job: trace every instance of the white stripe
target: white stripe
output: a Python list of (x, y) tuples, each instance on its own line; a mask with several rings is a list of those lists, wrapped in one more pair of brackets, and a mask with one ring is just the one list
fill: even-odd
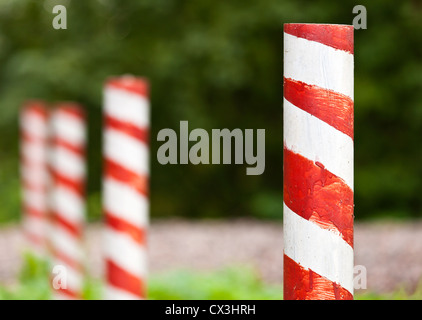
[(23, 142), (21, 145), (21, 154), (24, 158), (29, 160), (30, 162), (40, 164), (40, 165), (45, 163), (47, 159), (47, 144), (45, 143), (38, 143), (40, 142), (32, 143), (27, 143)]
[(21, 176), (23, 181), (28, 183), (34, 186), (43, 187), (46, 185), (46, 182), (48, 178), (48, 171), (43, 168), (36, 168), (32, 166), (21, 166), (20, 170), (21, 172)]
[(346, 95), (353, 100), (353, 71), (354, 67), (353, 58), (353, 54), (348, 53), (317, 42), (301, 38), (284, 33), (284, 77), (289, 78), (335, 91)]
[(353, 294), (353, 248), (334, 232), (321, 228), (315, 224), (301, 217), (292, 211), (283, 203), (284, 211), (283, 215), (284, 233), (284, 253), (293, 260), (305, 268), (309, 269), (330, 280), (339, 284), (348, 291)]
[(51, 121), (51, 127), (56, 137), (67, 141), (73, 145), (78, 146), (82, 146), (85, 142), (85, 134), (84, 121), (73, 116), (69, 115), (65, 112), (58, 110), (53, 114)]
[(111, 260), (123, 269), (136, 276), (142, 279), (145, 279), (147, 274), (147, 255), (146, 248), (133, 240), (130, 236), (120, 232), (117, 232), (110, 228), (105, 228), (105, 239), (104, 244), (105, 248), (105, 257)]
[(149, 150), (146, 144), (142, 143), (126, 134), (120, 132), (109, 128), (106, 128), (104, 135), (104, 156), (109, 159), (138, 174), (148, 174), (149, 170)]
[(70, 151), (65, 148), (58, 146), (54, 146), (52, 149), (52, 158), (51, 163), (53, 168), (58, 172), (63, 175), (72, 179), (79, 179), (85, 177), (85, 170), (84, 159), (80, 156), (77, 155)]
[(104, 96), (104, 103), (105, 113), (109, 116), (117, 119), (121, 121), (128, 122), (142, 128), (149, 126), (149, 117), (150, 109), (148, 100), (144, 97), (138, 94), (132, 93), (126, 90), (119, 89), (109, 86), (105, 89)]
[(84, 221), (84, 213), (85, 209), (84, 204), (84, 199), (79, 195), (75, 193), (67, 188), (62, 187), (58, 185), (51, 192), (51, 209), (57, 214), (61, 216), (73, 224), (82, 224)]
[(21, 118), (21, 129), (31, 137), (41, 139), (45, 139), (47, 136), (47, 123), (46, 118), (40, 115), (36, 112), (24, 111)]
[(104, 197), (103, 195), (104, 208), (110, 213), (118, 217), (127, 221), (135, 226), (146, 228), (149, 222), (148, 219), (149, 203), (147, 198), (131, 188), (109, 177), (104, 179)]
[[(47, 161), (41, 162), (35, 162), (31, 159), (26, 158), (22, 158), (20, 169), (20, 173), (23, 180), (29, 182), (33, 185), (44, 186), (47, 180), (48, 174), (47, 166), (46, 165)], [(25, 160), (28, 161), (29, 162), (25, 162)]]
[(23, 201), (28, 207), (36, 209), (42, 212), (44, 212), (47, 208), (47, 198), (46, 193), (38, 190), (25, 189), (22, 191), (23, 195)]
[(353, 141), (350, 137), (321, 120), (295, 106), (284, 98), (284, 143), (286, 148), (307, 158), (312, 161), (317, 161), (323, 164), (327, 170), (344, 180), (347, 185), (353, 190)]
[(42, 239), (46, 237), (46, 233), (48, 229), (47, 221), (43, 218), (36, 217), (29, 215), (25, 215), (23, 221), (23, 228), (29, 233), (35, 235), (40, 238)]
[(133, 294), (132, 293), (113, 286), (107, 283), (105, 295), (105, 300), (141, 300), (141, 298), (140, 297)]
[(80, 240), (66, 230), (66, 229), (56, 224), (52, 233), (52, 245), (58, 252), (62, 252), (67, 256), (78, 262), (82, 261), (83, 257), (83, 251), (81, 245)]

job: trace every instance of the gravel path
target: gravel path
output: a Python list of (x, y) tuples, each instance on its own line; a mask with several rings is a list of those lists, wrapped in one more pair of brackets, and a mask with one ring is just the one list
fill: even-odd
[[(265, 281), (272, 283), (282, 283), (282, 224), (247, 220), (225, 221), (210, 221), (194, 222), (182, 220), (152, 221), (149, 239), (150, 261), (150, 271), (156, 273), (176, 268), (187, 268), (203, 270), (211, 270), (225, 266), (245, 264), (254, 266)], [(355, 223), (355, 265), (364, 265), (367, 271), (367, 289), (376, 292), (388, 292), (403, 286), (412, 292), (422, 275), (422, 221), (402, 223)], [(0, 283), (13, 283), (20, 268), (21, 258), (22, 238), (18, 228), (11, 226), (0, 229)], [(88, 229), (86, 238), (90, 273), (98, 278), (102, 275), (101, 252), (101, 225), (91, 225)]]

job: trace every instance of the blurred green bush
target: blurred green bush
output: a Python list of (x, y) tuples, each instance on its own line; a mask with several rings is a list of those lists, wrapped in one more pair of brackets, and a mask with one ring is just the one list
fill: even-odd
[[(222, 217), (243, 216), (272, 217), (282, 218), (282, 25), (288, 22), (352, 23), (355, 1), (290, 1), (286, 0), (232, 1), (141, 0), (137, 1), (97, 0), (84, 1), (56, 0), (0, 0), (0, 149), (0, 221), (8, 221), (19, 216), (18, 140), (17, 115), (22, 102), (29, 98), (38, 98), (50, 101), (75, 100), (86, 106), (89, 119), (89, 174), (88, 193), (91, 218), (99, 217), (102, 161), (101, 154), (101, 122), (102, 85), (107, 77), (127, 73), (149, 77), (151, 84), (152, 118), (151, 144), (152, 152), (152, 179), (151, 184), (152, 216)], [(393, 216), (415, 217), (421, 215), (422, 199), (419, 193), (422, 186), (422, 149), (419, 143), (422, 124), (422, 5), (419, 1), (376, 0), (359, 2), (367, 7), (368, 29), (355, 31), (355, 197), (357, 218), (380, 216), (386, 213)], [(157, 148), (156, 133), (163, 128), (177, 129), (180, 120), (188, 120), (190, 128), (242, 128), (266, 128), (266, 170), (262, 176), (246, 176), (243, 165), (159, 165), (155, 158)], [(52, 6), (63, 3), (67, 8), (67, 30), (55, 30), (52, 26)]]

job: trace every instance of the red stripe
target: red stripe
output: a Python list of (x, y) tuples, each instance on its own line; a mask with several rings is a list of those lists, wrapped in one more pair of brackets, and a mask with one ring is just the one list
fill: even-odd
[(28, 132), (24, 129), (22, 129), (21, 132), (21, 140), (24, 142), (29, 143), (33, 143), (46, 144), (47, 142), (47, 137), (45, 136), (33, 135)]
[(122, 232), (128, 235), (133, 238), (133, 240), (140, 244), (145, 245), (146, 243), (146, 237), (145, 230), (142, 228), (134, 225), (124, 220), (117, 217), (109, 212), (106, 211), (105, 214), (106, 224), (115, 230), (119, 232)]
[(22, 155), (21, 158), (21, 166), (27, 167), (34, 170), (44, 170), (46, 165), (46, 162), (44, 161), (34, 161), (33, 159), (29, 159), (29, 158)]
[(59, 293), (63, 295), (67, 298), (66, 299), (74, 300), (83, 298), (82, 297), (81, 294), (75, 292), (67, 288), (66, 289), (64, 288), (55, 289), (53, 288), (54, 291), (61, 292)]
[(291, 35), (313, 41), (353, 54), (354, 52), (354, 30), (353, 26), (349, 25), (337, 25), (315, 24), (284, 24), (284, 32)]
[(116, 180), (121, 182), (133, 188), (137, 191), (143, 195), (148, 196), (148, 177), (145, 175), (139, 175), (125, 168), (111, 160), (106, 158), (105, 161), (105, 170), (106, 176), (109, 176)]
[(148, 130), (145, 128), (140, 128), (130, 123), (121, 121), (109, 116), (105, 116), (105, 126), (112, 129), (120, 131), (146, 144), (148, 144)]
[(146, 79), (138, 77), (128, 76), (124, 76), (118, 77), (108, 79), (105, 86), (108, 86), (123, 90), (143, 96), (147, 97), (149, 93), (149, 85)]
[(85, 152), (84, 151), (84, 147), (79, 145), (75, 145), (71, 143), (70, 142), (57, 137), (55, 137), (51, 139), (50, 144), (56, 146), (61, 147), (79, 156), (83, 157)]
[(50, 167), (50, 171), (51, 177), (56, 184), (63, 185), (74, 191), (76, 193), (82, 197), (83, 197), (85, 192), (84, 187), (84, 183), (83, 179), (77, 180), (75, 180), (66, 176), (62, 174)]
[(288, 257), (289, 256), (284, 255), (284, 271), (283, 292), (285, 300), (353, 300), (353, 295), (347, 290), (338, 284), (327, 279), (311, 270), (304, 268)]
[(323, 228), (328, 230), (335, 229), (339, 231), (342, 237), (353, 248), (353, 191), (347, 186), (343, 180), (325, 169), (323, 165), (317, 162), (310, 161), (304, 157), (289, 150), (285, 146), (284, 151), (284, 203), (294, 212), (305, 219), (313, 222)]
[(60, 215), (56, 212), (52, 211), (51, 214), (53, 217), (53, 221), (73, 235), (73, 236), (78, 238), (82, 236), (82, 225), (80, 224), (74, 224), (69, 221)]
[(85, 114), (84, 110), (81, 105), (78, 104), (73, 102), (61, 102), (56, 104), (56, 112), (61, 113), (65, 113), (65, 114), (73, 117), (76, 118), (81, 121), (85, 119)]
[(25, 214), (30, 216), (33, 218), (37, 218), (42, 219), (46, 216), (46, 212), (42, 211), (39, 210), (33, 207), (31, 207), (25, 204), (24, 209)]
[(30, 243), (32, 243), (36, 245), (40, 246), (45, 244), (45, 239), (42, 237), (38, 235), (31, 232), (32, 231), (27, 230), (26, 233), (26, 237)]
[(311, 114), (349, 136), (353, 139), (354, 123), (354, 119), (353, 108), (354, 104), (352, 99), (342, 94), (313, 85), (309, 85), (300, 81), (296, 81), (288, 78), (284, 78), (284, 98), (297, 107)]
[(22, 180), (22, 186), (24, 190), (28, 190), (41, 193), (46, 193), (48, 189), (46, 185), (37, 185), (37, 184)]
[(69, 299), (75, 299), (73, 300), (81, 299), (81, 295), (74, 292), (69, 289), (59, 288), (61, 289), (54, 289), (58, 291)]
[(144, 283), (141, 279), (134, 275), (121, 268), (111, 260), (107, 259), (106, 261), (107, 279), (109, 284), (120, 289), (131, 293), (136, 296), (140, 298), (146, 298), (146, 287)]
[(57, 249), (51, 249), (53, 256), (58, 260), (59, 260), (76, 271), (81, 272), (83, 271), (83, 266), (80, 262), (69, 256), (65, 253), (64, 252)]
[(43, 101), (39, 100), (30, 100), (25, 102), (23, 107), (22, 109), (22, 113), (35, 113), (40, 116), (44, 118), (48, 118), (48, 111), (46, 105)]

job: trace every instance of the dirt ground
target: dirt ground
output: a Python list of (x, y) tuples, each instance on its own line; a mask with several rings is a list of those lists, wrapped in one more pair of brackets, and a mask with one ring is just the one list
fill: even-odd
[[(269, 283), (282, 283), (282, 255), (283, 241), (282, 224), (250, 220), (216, 221), (157, 220), (152, 221), (149, 236), (149, 244), (150, 260), (149, 267), (151, 274), (177, 268), (204, 270), (211, 270), (228, 266), (245, 264), (256, 268), (262, 278)], [(410, 291), (414, 290), (422, 275), (422, 221), (401, 223), (355, 223), (355, 265), (363, 265), (367, 272), (367, 290), (378, 292), (389, 292), (403, 286)], [(13, 283), (22, 263), (21, 252), (23, 241), (19, 228), (14, 226), (0, 228), (0, 283)], [(87, 230), (86, 239), (89, 272), (96, 277), (102, 277), (101, 245), (101, 225), (90, 225)]]

